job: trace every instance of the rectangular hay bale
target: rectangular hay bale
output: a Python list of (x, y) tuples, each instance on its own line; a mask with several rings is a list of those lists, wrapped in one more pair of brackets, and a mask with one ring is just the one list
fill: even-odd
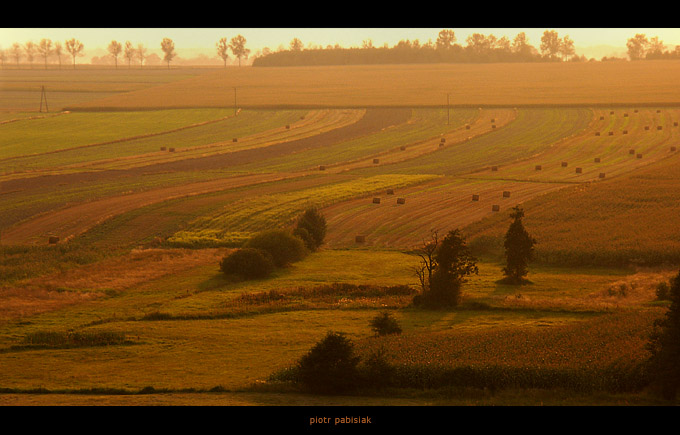
[(500, 211), (500, 206), (498, 205), (492, 205), (492, 211), (496, 212)]
[(373, 198), (372, 203), (376, 204), (380, 204), (381, 200), (380, 198)]
[(356, 235), (358, 236), (355, 236), (355, 243), (365, 243), (365, 236), (360, 235)]
[(405, 204), (405, 198), (397, 198), (397, 204)]
[(579, 174), (582, 173), (582, 169), (583, 168), (577, 167), (575, 171), (575, 172)]
[(472, 197), (472, 201), (479, 201), (479, 195), (477, 194), (473, 194)]
[(512, 192), (506, 191), (503, 192), (503, 197), (507, 198), (510, 197), (511, 193)]

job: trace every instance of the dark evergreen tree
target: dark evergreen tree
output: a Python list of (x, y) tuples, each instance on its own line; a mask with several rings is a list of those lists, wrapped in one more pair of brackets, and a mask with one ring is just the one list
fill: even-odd
[(649, 362), (649, 371), (652, 385), (659, 389), (664, 398), (671, 400), (675, 399), (680, 385), (680, 271), (677, 276), (671, 280), (671, 285), (669, 293), (670, 305), (665, 317), (655, 322), (656, 329), (652, 335), (648, 348), (652, 354)]
[(505, 236), (504, 246), (505, 248), (506, 266), (503, 270), (505, 277), (503, 283), (519, 284), (527, 282), (525, 278), (528, 273), (528, 263), (533, 258), (535, 239), (529, 235), (523, 224), (524, 210), (519, 206), (515, 206), (510, 216), (513, 220)]

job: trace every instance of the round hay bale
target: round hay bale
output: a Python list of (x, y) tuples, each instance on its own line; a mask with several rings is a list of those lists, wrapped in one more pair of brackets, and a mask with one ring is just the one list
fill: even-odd
[(365, 236), (361, 235), (357, 235), (356, 237), (355, 235), (355, 243), (365, 243)]
[(327, 168), (323, 165), (319, 165), (319, 170), (321, 171), (323, 171)]
[(575, 170), (576, 173), (581, 174), (582, 172), (582, 168), (578, 167)]
[(498, 205), (492, 205), (492, 210), (493, 212), (497, 212), (500, 211), (500, 206)]
[(671, 152), (675, 152), (677, 150), (676, 146), (671, 146), (670, 149)]
[(232, 140), (234, 143), (238, 141), (238, 139), (237, 138), (233, 138)]
[(596, 132), (595, 135), (596, 136), (600, 136), (600, 132)]
[(644, 128), (645, 130), (649, 130), (651, 128), (649, 126), (645, 126)]
[(495, 118), (491, 118), (491, 123), (495, 123)]
[(542, 170), (542, 166), (540, 165), (536, 165), (535, 168), (535, 170), (539, 171)]
[(601, 159), (598, 157), (599, 158), (595, 158), (594, 161), (596, 163), (600, 163)]
[(402, 151), (406, 150), (406, 146), (401, 146), (400, 149)]
[(627, 130), (623, 130), (623, 134), (625, 135), (629, 133), (628, 132)]
[(677, 127), (678, 126), (678, 122), (676, 121), (672, 124)]
[(605, 173), (600, 173), (599, 176), (600, 179), (605, 178)]
[(375, 204), (380, 204), (381, 200), (380, 198), (376, 197), (377, 198), (373, 198), (372, 203)]
[(661, 110), (659, 109), (657, 109), (656, 113), (661, 113)]
[(172, 147), (167, 150), (170, 152), (175, 152), (175, 148)]
[(392, 189), (387, 189), (386, 194), (391, 195), (395, 194), (394, 193), (394, 190)]
[(48, 243), (51, 244), (55, 244), (59, 242), (60, 238), (57, 236), (50, 236), (48, 240)]
[(405, 198), (397, 198), (397, 204), (405, 204)]
[(287, 124), (285, 127), (286, 129), (290, 129), (290, 125)]
[(471, 126), (468, 124), (466, 124), (465, 128), (468, 130), (470, 130)]
[(441, 143), (445, 143), (446, 141), (446, 139), (442, 137), (440, 141)]
[(503, 191), (503, 194), (502, 194), (504, 198), (509, 198), (511, 194), (511, 192), (509, 191)]
[(624, 115), (624, 117), (628, 117), (628, 113), (624, 113), (623, 117)]
[(162, 147), (160, 147), (161, 152), (162, 151), (164, 151), (168, 148), (164, 146)]
[(561, 166), (563, 167), (567, 167), (568, 166), (568, 162), (561, 162)]
[(479, 195), (477, 194), (473, 194), (472, 197), (472, 201), (479, 201)]
[(379, 159), (375, 158), (377, 159), (373, 159), (373, 164), (377, 164), (379, 163)]
[(611, 130), (608, 134), (609, 136), (613, 136), (614, 134)]

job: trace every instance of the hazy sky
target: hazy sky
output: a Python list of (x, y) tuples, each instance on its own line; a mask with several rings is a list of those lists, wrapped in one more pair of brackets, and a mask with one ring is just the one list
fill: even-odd
[[(215, 44), (222, 37), (231, 38), (241, 33), (247, 40), (246, 47), (250, 49), (252, 54), (265, 47), (275, 50), (280, 46), (287, 48), (291, 40), (297, 36), (305, 46), (312, 44), (324, 47), (337, 44), (343, 47), (360, 46), (364, 40), (372, 40), (374, 46), (381, 46), (385, 43), (392, 46), (402, 39), (419, 40), (422, 44), (430, 40), (435, 41), (441, 28), (0, 28), (0, 49), (5, 49), (17, 42), (22, 44), (28, 41), (38, 42), (44, 37), (58, 42), (75, 37), (84, 44), (85, 58), (95, 55), (103, 55), (96, 50), (105, 49), (111, 40), (130, 41), (135, 45), (142, 43), (152, 52), (160, 53), (160, 42), (165, 36), (173, 39), (178, 56), (183, 57), (182, 50), (191, 51), (193, 56), (199, 48), (210, 57), (215, 56)], [(680, 28), (473, 28), (450, 28), (455, 32), (458, 43), (465, 45), (465, 39), (472, 33), (492, 34), (499, 38), (505, 35), (512, 40), (519, 32), (526, 32), (530, 43), (538, 48), (544, 30), (556, 30), (560, 37), (568, 35), (574, 41), (577, 53), (589, 57), (588, 48), (604, 45), (619, 47), (625, 52), (625, 42), (639, 32), (651, 37), (656, 36), (670, 48), (680, 44)]]

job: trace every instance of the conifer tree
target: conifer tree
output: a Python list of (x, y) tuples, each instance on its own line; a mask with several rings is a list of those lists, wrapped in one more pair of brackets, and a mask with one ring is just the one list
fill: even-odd
[(505, 276), (504, 283), (519, 284), (526, 282), (525, 278), (528, 273), (528, 263), (533, 258), (535, 239), (529, 235), (523, 224), (524, 210), (519, 206), (515, 206), (510, 216), (513, 220), (505, 236), (504, 247), (505, 247), (506, 267), (502, 270)]

